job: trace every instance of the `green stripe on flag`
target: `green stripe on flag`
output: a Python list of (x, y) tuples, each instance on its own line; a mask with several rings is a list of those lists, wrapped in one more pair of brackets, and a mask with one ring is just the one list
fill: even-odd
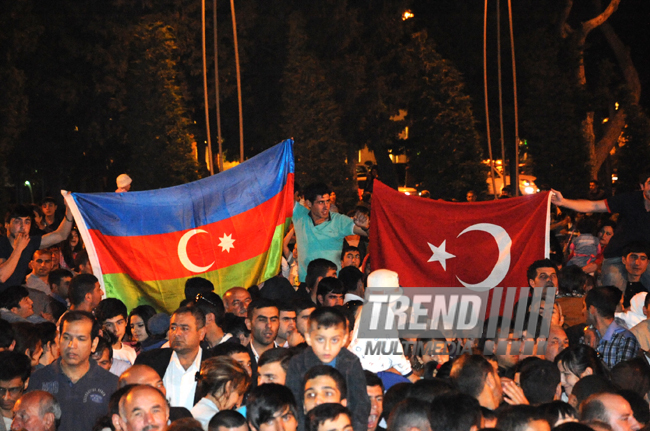
[(179, 304), (184, 299), (184, 289), (185, 283), (189, 278), (200, 277), (210, 280), (215, 285), (215, 292), (221, 295), (231, 287), (240, 286), (246, 288), (275, 276), (279, 272), (281, 263), (283, 240), (288, 223), (284, 223), (276, 227), (270, 247), (266, 252), (255, 257), (219, 270), (204, 273), (191, 277), (166, 280), (138, 281), (132, 279), (129, 275), (121, 273), (115, 274), (107, 274), (103, 276), (107, 297), (117, 298), (123, 301), (130, 311), (137, 306), (147, 304), (153, 306), (157, 311), (171, 313), (178, 308)]

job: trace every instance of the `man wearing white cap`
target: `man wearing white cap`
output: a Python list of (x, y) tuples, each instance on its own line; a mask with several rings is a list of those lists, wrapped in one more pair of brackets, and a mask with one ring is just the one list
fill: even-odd
[(129, 191), (131, 187), (132, 179), (126, 174), (122, 174), (117, 177), (116, 182), (118, 189), (117, 187), (116, 193), (128, 192)]
[[(407, 358), (404, 356), (402, 346), (399, 340), (399, 336), (396, 330), (394, 338), (388, 339), (383, 339), (357, 338), (360, 325), (360, 321), (362, 312), (360, 307), (359, 313), (357, 313), (353, 336), (348, 348), (353, 353), (358, 357), (361, 362), (363, 369), (377, 373), (391, 369), (398, 371), (401, 375), (408, 378), (412, 381), (417, 381), (418, 377), (413, 375), (411, 365)], [(375, 294), (380, 288), (387, 294), (400, 294), (399, 277), (397, 273), (393, 271), (385, 269), (379, 269), (369, 274), (367, 281), (367, 290), (372, 290)], [(369, 342), (374, 345), (384, 340), (384, 345), (389, 346), (394, 345), (396, 349), (390, 354), (368, 354), (366, 347)], [(365, 306), (372, 307), (372, 304), (366, 304)]]

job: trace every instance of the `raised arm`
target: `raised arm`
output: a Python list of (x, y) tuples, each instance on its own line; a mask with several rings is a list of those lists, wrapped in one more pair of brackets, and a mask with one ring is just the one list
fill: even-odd
[(23, 251), (26, 247), (30, 241), (29, 234), (21, 233), (17, 234), (13, 246), (14, 250), (6, 261), (0, 264), (0, 282), (4, 283), (9, 279), (14, 272)]
[(59, 226), (56, 231), (49, 233), (45, 235), (41, 238), (41, 242), (40, 249), (48, 248), (63, 241), (67, 239), (70, 233), (74, 220), (66, 201), (65, 203), (66, 207), (66, 212), (64, 218)]
[(583, 200), (577, 200), (565, 199), (559, 191), (551, 190), (551, 202), (555, 205), (573, 210), (582, 213), (604, 212), (608, 212), (608, 209), (604, 200), (595, 201)]
[(354, 234), (366, 237), (368, 236), (369, 223), (369, 219), (366, 215), (361, 213), (357, 213), (353, 219), (355, 224), (354, 229)]

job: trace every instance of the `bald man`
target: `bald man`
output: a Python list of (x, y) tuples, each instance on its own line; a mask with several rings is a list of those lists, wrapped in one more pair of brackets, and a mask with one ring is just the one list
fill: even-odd
[(226, 313), (231, 313), (240, 317), (246, 318), (248, 306), (252, 300), (249, 292), (245, 289), (241, 287), (233, 287), (224, 293), (223, 298)]
[(610, 425), (613, 431), (634, 431), (639, 430), (641, 426), (634, 417), (632, 409), (629, 403), (620, 395), (613, 393), (602, 393), (592, 395), (583, 402), (580, 407), (580, 416), (581, 422), (600, 421)]
[(119, 408), (119, 416), (117, 420), (121, 429), (125, 431), (142, 431), (147, 430), (162, 431), (166, 431), (169, 418), (169, 406), (164, 394), (158, 390), (148, 385), (139, 385), (134, 387), (129, 391), (120, 399)]
[[(128, 385), (146, 385), (158, 389), (166, 398), (166, 390), (162, 380), (158, 373), (151, 367), (147, 365), (137, 364), (131, 367), (121, 374), (118, 383), (118, 388), (122, 388)], [(186, 407), (170, 407), (169, 414), (171, 421), (186, 417), (192, 417), (191, 413)]]
[(14, 417), (11, 427), (13, 431), (23, 430), (28, 431), (56, 431), (56, 423), (61, 417), (61, 409), (59, 404), (55, 397), (49, 393), (41, 390), (36, 390), (25, 394), (16, 402), (13, 409)]

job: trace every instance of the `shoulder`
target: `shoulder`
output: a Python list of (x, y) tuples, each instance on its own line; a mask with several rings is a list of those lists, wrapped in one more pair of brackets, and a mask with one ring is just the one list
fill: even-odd
[(298, 202), (296, 202), (293, 209), (293, 217), (306, 217), (309, 212), (309, 210)]
[(171, 348), (160, 348), (154, 349), (141, 353), (136, 360), (136, 364), (140, 364), (151, 365), (149, 364), (167, 360), (167, 363), (171, 358), (173, 351)]

